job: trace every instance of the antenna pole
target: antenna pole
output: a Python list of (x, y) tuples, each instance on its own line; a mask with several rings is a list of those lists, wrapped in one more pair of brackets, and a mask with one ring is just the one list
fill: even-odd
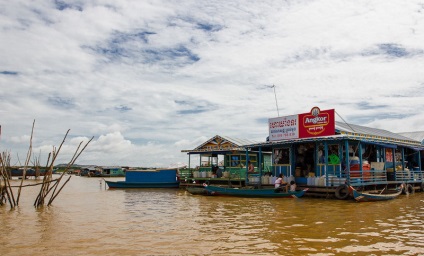
[(273, 83), (273, 86), (272, 86), (274, 90), (275, 99), (276, 103), (277, 113), (279, 118), (279, 110), (277, 101), (276, 92), (275, 86), (276, 87)]
[(337, 111), (334, 112), (343, 120), (343, 122), (351, 128), (351, 130), (355, 132), (355, 130), (344, 120), (342, 116), (337, 113)]

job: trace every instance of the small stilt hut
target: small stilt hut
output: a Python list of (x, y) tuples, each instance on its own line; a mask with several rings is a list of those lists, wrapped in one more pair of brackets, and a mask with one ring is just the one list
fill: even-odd
[[(242, 139), (225, 136), (216, 135), (195, 148), (190, 150), (182, 150), (182, 152), (187, 153), (189, 157), (189, 167), (192, 171), (187, 183), (202, 183), (206, 182), (217, 183), (229, 183), (233, 185), (245, 185), (248, 180), (252, 182), (258, 181), (259, 177), (259, 170), (267, 169), (271, 160), (271, 154), (258, 154), (247, 149), (244, 145), (258, 143), (248, 139)], [(253, 164), (255, 171), (248, 174), (248, 164), (249, 160)], [(193, 164), (191, 160), (193, 155), (198, 156), (199, 162)], [(263, 166), (258, 166), (260, 162)], [(261, 157), (260, 161), (257, 157)]]

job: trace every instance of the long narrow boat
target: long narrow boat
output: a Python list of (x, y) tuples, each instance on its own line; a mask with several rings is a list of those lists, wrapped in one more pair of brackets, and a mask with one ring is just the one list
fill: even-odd
[(179, 182), (136, 182), (116, 181), (111, 181), (105, 180), (106, 184), (112, 189), (113, 188), (160, 188), (178, 188), (179, 186)]
[(358, 202), (364, 202), (379, 201), (390, 200), (395, 198), (401, 194), (403, 190), (405, 184), (401, 184), (397, 189), (397, 190), (392, 193), (389, 191), (384, 191), (384, 190), (379, 193), (361, 192), (357, 191), (356, 189), (351, 186), (349, 187), (355, 200)]
[(254, 188), (234, 188), (214, 186), (206, 185), (205, 183), (204, 188), (209, 195), (225, 196), (248, 197), (252, 197), (275, 198), (299, 198), (303, 196), (308, 189), (309, 188), (299, 191), (289, 191), (287, 192), (280, 189), (268, 188), (270, 189)]
[(125, 181), (112, 181), (104, 180), (110, 188), (179, 188), (179, 182), (176, 175), (178, 171), (175, 169), (156, 169), (154, 170), (132, 170), (126, 171)]

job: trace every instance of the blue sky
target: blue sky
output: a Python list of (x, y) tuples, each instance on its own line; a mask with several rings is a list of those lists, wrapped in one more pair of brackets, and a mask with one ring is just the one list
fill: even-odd
[(83, 164), (146, 166), (164, 167), (177, 163), (188, 163), (188, 157), (180, 150), (194, 148), (215, 134), (264, 141), (268, 133), (267, 119), (277, 116), (274, 92), (269, 86), (275, 84), (280, 116), (309, 112), (314, 105), (324, 109), (333, 109), (349, 123), (385, 129), (393, 132), (424, 131), (424, 3), (420, 1), (339, 1), (333, 0), (263, 1), (68, 1), (18, 1), (0, 2), (0, 124), (2, 128), (0, 149), (11, 153), (12, 163), (25, 162), (33, 120), (35, 124), (33, 143), (34, 154), (43, 164), (54, 146), (58, 147), (69, 128), (69, 135), (56, 163), (68, 162), (80, 142), (95, 137), (76, 163)]

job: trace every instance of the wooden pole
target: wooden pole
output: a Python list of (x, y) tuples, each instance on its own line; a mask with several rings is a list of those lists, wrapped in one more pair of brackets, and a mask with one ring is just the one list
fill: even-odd
[(4, 181), (5, 184), (3, 194), (4, 192), (7, 196), (7, 198), (11, 207), (12, 208), (14, 208), (16, 206), (16, 202), (14, 198), (13, 191), (11, 188), (10, 182), (9, 181), (9, 177), (7, 171), (7, 167), (11, 166), (10, 165), (10, 154), (2, 153), (4, 154), (0, 155), (1, 170), (1, 176)]
[[(80, 151), (78, 154), (78, 150), (82, 142), (79, 145), (75, 153), (73, 158), (66, 168), (65, 170), (61, 175), (59, 179), (59, 181), (60, 181), (66, 172), (68, 168), (74, 164), (77, 159), (86, 148), (91, 141), (92, 141), (94, 137), (92, 137), (85, 145)], [(50, 205), (60, 192), (65, 184), (69, 181), (70, 177), (69, 177), (67, 181), (65, 183), (59, 190), (57, 193), (56, 192), (55, 194), (57, 186), (55, 189), (52, 193), (52, 195), (48, 203), (48, 205)]]
[(69, 177), (66, 181), (61, 187), (56, 194), (52, 195), (52, 196), (49, 201), (47, 205), (50, 206), (53, 201), (61, 191), (63, 188), (71, 178), (73, 176), (69, 176)]
[[(35, 120), (34, 119), (33, 123), (30, 140), (30, 145), (28, 150), (27, 157), (24, 168), (21, 182), (21, 186), (22, 186), (23, 182), (26, 177), (26, 170), (29, 163), (30, 157), (31, 157), (32, 147), (32, 141), (34, 128), (35, 124)], [(20, 197), (21, 192), (21, 188), (20, 186), (18, 190), (18, 195), (16, 203), (18, 206)]]

